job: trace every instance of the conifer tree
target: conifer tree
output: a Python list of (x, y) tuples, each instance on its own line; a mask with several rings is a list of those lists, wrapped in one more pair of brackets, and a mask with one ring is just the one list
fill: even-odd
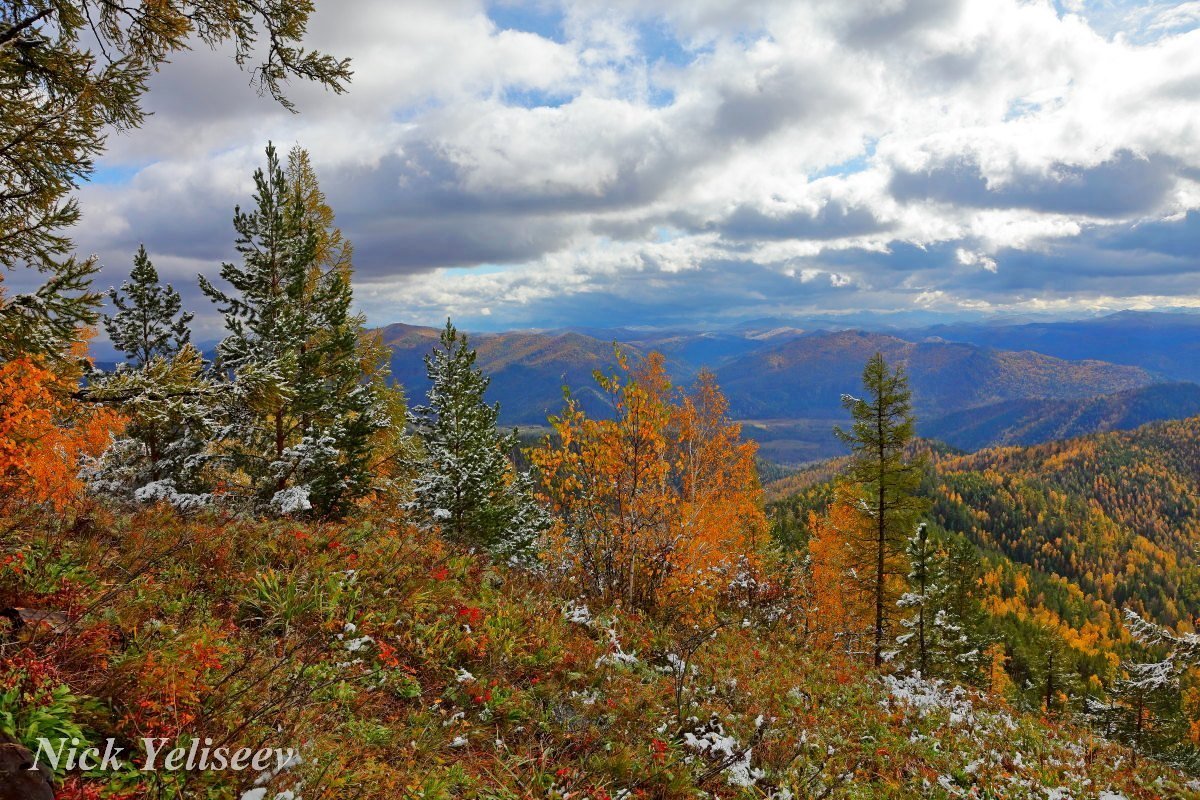
[(909, 535), (918, 517), (926, 508), (926, 502), (916, 495), (921, 473), (918, 463), (906, 459), (906, 449), (912, 440), (914, 431), (910, 391), (902, 368), (891, 370), (878, 352), (868, 362), (863, 372), (863, 382), (868, 399), (843, 396), (843, 404), (851, 414), (854, 423), (849, 431), (836, 427), (835, 434), (850, 447), (852, 456), (847, 478), (857, 493), (860, 511), (870, 522), (865, 528), (869, 533), (853, 544), (857, 561), (854, 572), (862, 590), (870, 596), (874, 613), (872, 658), (876, 667), (881, 666), (893, 619), (896, 597), (892, 587), (897, 577), (904, 575), (904, 553)]
[(353, 314), (348, 248), (332, 260), (328, 243), (341, 235), (330, 228), (332, 213), (325, 205), (306, 157), (294, 159), (291, 174), (286, 173), (273, 146), (267, 146), (267, 168), (255, 171), (255, 211), (236, 211), (234, 222), (242, 264), (224, 263), (220, 275), (234, 291), (220, 290), (201, 275), (201, 289), (220, 307), (228, 334), (218, 347), (217, 367), (232, 379), (234, 391), (228, 406), (223, 455), (232, 473), (248, 477), (247, 492), (260, 507), (280, 513), (312, 512), (321, 516), (338, 516), (373, 487), (367, 460), (375, 434), (390, 423), (380, 393), (385, 387), (366, 378), (360, 346), (363, 320)]
[(308, 469), (311, 503), (327, 514), (342, 515), (349, 503), (379, 484), (371, 464), (372, 454), (380, 447), (379, 434), (390, 427), (401, 433), (404, 417), (394, 412), (404, 407), (400, 389), (387, 386), (386, 353), (374, 347), (366, 333), (364, 316), (352, 312), (352, 246), (334, 224), (334, 215), (321, 190), (308, 152), (297, 146), (290, 151), (285, 177), (295, 198), (298, 219), (291, 224), (311, 227), (315, 233), (315, 247), (306, 290), (307, 309), (315, 322), (309, 340), (301, 344), (296, 403), (301, 428), (312, 442), (328, 442), (338, 457), (313, 463)]
[(1138, 662), (1127, 660), (1122, 662), (1120, 675), (1109, 690), (1109, 704), (1093, 704), (1089, 710), (1103, 724), (1106, 735), (1125, 741), (1137, 752), (1174, 761), (1196, 760), (1195, 748), (1185, 744), (1189, 725), (1182, 710), (1181, 678), (1187, 671), (1200, 666), (1200, 634), (1177, 635), (1127, 609), (1125, 613), (1126, 623), (1135, 641), (1146, 648), (1164, 655), (1159, 660)]
[(128, 421), (123, 435), (115, 439), (99, 458), (84, 465), (82, 475), (93, 493), (111, 500), (146, 502), (164, 500), (181, 509), (193, 509), (211, 502), (209, 482), (205, 474), (208, 446), (218, 428), (212, 412), (224, 388), (209, 375), (204, 358), (189, 342), (171, 357), (157, 356), (138, 368), (121, 370), (112, 375), (100, 377), (86, 395), (90, 402), (115, 403)]
[(898, 607), (910, 610), (909, 617), (900, 621), (904, 632), (896, 638), (902, 662), (926, 675), (971, 682), (978, 680), (987, 640), (983, 630), (983, 609), (978, 597), (978, 558), (969, 542), (955, 539), (947, 548), (929, 535), (927, 526), (922, 522), (908, 542), (907, 552), (910, 568), (908, 579), (909, 590), (900, 596)]
[(108, 295), (116, 310), (115, 315), (105, 316), (104, 327), (114, 347), (123, 353), (128, 362), (135, 367), (143, 367), (156, 357), (171, 358), (190, 342), (190, 330), (188, 326), (195, 315), (181, 310), (182, 304), (180, 294), (169, 284), (161, 285), (159, 276), (144, 247), (140, 245), (135, 257), (129, 280), (123, 283), (120, 290), (110, 288)]
[(903, 650), (912, 654), (909, 660), (923, 676), (930, 675), (930, 651), (936, 648), (934, 623), (934, 616), (938, 611), (937, 606), (944, 588), (942, 582), (943, 558), (929, 538), (927, 524), (921, 523), (910, 539), (906, 550), (910, 565), (908, 577), (909, 591), (903, 594), (897, 603), (901, 609), (911, 609), (911, 615), (900, 623), (904, 631), (896, 640)]
[(31, 293), (0, 295), (0, 361), (28, 355), (53, 360), (67, 358), (78, 330), (96, 323), (101, 296), (90, 287), (96, 259), (75, 259), (66, 230), (80, 219), (77, 201), (67, 196), (91, 174), (109, 132), (137, 128), (145, 120), (141, 102), (151, 75), (176, 52), (187, 49), (194, 38), (213, 46), (228, 42), (239, 67), (261, 55), (264, 60), (253, 72), (259, 87), (290, 108), (281, 86), (290, 76), (315, 81), (336, 92), (344, 91), (351, 74), (348, 62), (300, 46), (314, 3), (260, 3), (249, 0), (168, 0), (134, 3), (96, 2), (89, 0), (10, 0), (0, 5), (0, 270), (34, 270), (46, 277), (44, 284)]
[(940, 638), (942, 658), (946, 675), (971, 683), (981, 683), (993, 637), (987, 632), (987, 615), (984, 608), (982, 579), (983, 569), (979, 554), (974, 545), (964, 537), (956, 536), (948, 543), (944, 557), (943, 572), (944, 587), (940, 600), (939, 617), (935, 616), (935, 622), (942, 634)]
[(128, 422), (123, 436), (116, 439), (100, 458), (86, 465), (83, 473), (92, 491), (110, 499), (166, 499), (180, 506), (193, 506), (207, 501), (200, 473), (203, 466), (202, 455), (214, 429), (210, 413), (217, 389), (207, 374), (201, 354), (191, 345), (188, 324), (194, 315), (181, 309), (181, 296), (169, 285), (163, 286), (143, 245), (137, 252), (129, 280), (108, 293), (117, 312), (103, 321), (112, 344), (126, 359), (114, 375), (96, 377), (86, 393), (90, 401), (118, 403)]
[(1068, 700), (1075, 690), (1076, 678), (1072, 669), (1072, 653), (1057, 629), (1045, 623), (1035, 622), (1022, 637), (1014, 642), (1014, 650), (1012, 662), (1013, 675), (1020, 683), (1025, 700), (1029, 706), (1043, 709), (1047, 714), (1064, 709), (1064, 698)]
[(533, 498), (529, 476), (516, 471), (507, 454), (516, 448), (516, 433), (504, 434), (497, 429), (499, 405), (488, 405), (484, 396), (490, 381), (476, 366), (476, 353), (448, 319), (437, 346), (424, 360), (430, 384), (427, 405), (415, 407), (409, 417), (425, 446), (409, 509), (417, 513), (427, 527), (437, 527), (450, 540), (483, 547), (500, 556), (518, 555), (529, 550), (539, 533), (549, 525), (546, 513)]
[[(1187, 726), (1179, 724), (1178, 704), (1179, 686), (1164, 662), (1140, 662), (1126, 661), (1121, 664), (1122, 674), (1109, 689), (1110, 702), (1099, 715), (1106, 735), (1129, 744), (1136, 754), (1154, 755), (1163, 751), (1177, 734), (1181, 734)], [(1178, 741), (1182, 742), (1183, 736), (1179, 735)]]

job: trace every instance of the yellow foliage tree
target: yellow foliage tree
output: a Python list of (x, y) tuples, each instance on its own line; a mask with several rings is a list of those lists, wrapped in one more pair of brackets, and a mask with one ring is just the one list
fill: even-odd
[(754, 461), (755, 444), (740, 441), (740, 426), (729, 421), (727, 403), (711, 374), (702, 374), (690, 392), (677, 391), (667, 378), (662, 355), (653, 353), (634, 369), (618, 352), (620, 374), (595, 377), (610, 397), (615, 414), (613, 419), (591, 419), (572, 398), (560, 417), (553, 418), (554, 440), (531, 454), (556, 521), (549, 534), (548, 556), (566, 567), (587, 593), (607, 603), (619, 602), (645, 610), (702, 610), (729, 584), (739, 570), (755, 567), (767, 527)]

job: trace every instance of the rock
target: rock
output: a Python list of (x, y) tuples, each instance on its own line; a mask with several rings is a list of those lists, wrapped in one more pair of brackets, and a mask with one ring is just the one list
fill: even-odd
[(30, 750), (22, 745), (5, 739), (0, 745), (0, 800), (54, 800), (53, 777), (48, 767), (41, 763), (33, 770), (34, 757)]

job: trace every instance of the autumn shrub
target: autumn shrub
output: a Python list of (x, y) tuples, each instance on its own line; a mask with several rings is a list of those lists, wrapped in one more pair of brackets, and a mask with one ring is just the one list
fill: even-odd
[(82, 487), (78, 475), (80, 457), (99, 455), (123, 425), (121, 417), (113, 411), (81, 404), (70, 397), (80, 375), (72, 370), (54, 371), (28, 356), (0, 363), (0, 511), (13, 511), (29, 505), (47, 505), (60, 512), (79, 497)]
[[(0, 666), (0, 732), (21, 742), (32, 750), (37, 748), (39, 737), (57, 741), (61, 739), (87, 742), (87, 737), (78, 719), (81, 701), (71, 690), (52, 663), (45, 659), (40, 659), (27, 650), (5, 659)], [(57, 771), (61, 776), (65, 766)]]

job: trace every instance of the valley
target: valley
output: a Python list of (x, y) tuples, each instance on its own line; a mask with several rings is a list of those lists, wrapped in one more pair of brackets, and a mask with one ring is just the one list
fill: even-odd
[[(855, 387), (861, 365), (875, 351), (906, 368), (912, 386), (919, 434), (970, 452), (994, 445), (1029, 444), (1111, 430), (1126, 430), (1154, 420), (1181, 418), (1200, 413), (1200, 386), (1195, 385), (1200, 314), (1119, 314), (1092, 320), (1003, 326), (963, 325), (886, 331), (806, 329), (770, 319), (757, 326), (702, 332), (678, 330), (592, 329), (483, 333), (472, 336), (481, 368), (492, 378), (487, 399), (500, 405), (501, 424), (538, 428), (562, 409), (565, 387), (589, 414), (605, 414), (610, 402), (595, 386), (593, 371), (611, 371), (615, 365), (614, 346), (636, 360), (651, 351), (662, 352), (675, 383), (690, 383), (702, 369), (712, 370), (729, 400), (731, 415), (744, 423), (743, 434), (759, 443), (764, 459), (794, 467), (843, 453), (830, 431), (841, 414), (841, 396)], [(392, 376), (412, 395), (426, 380), (422, 358), (438, 334), (434, 328), (395, 324), (380, 329), (383, 341), (390, 348)]]

